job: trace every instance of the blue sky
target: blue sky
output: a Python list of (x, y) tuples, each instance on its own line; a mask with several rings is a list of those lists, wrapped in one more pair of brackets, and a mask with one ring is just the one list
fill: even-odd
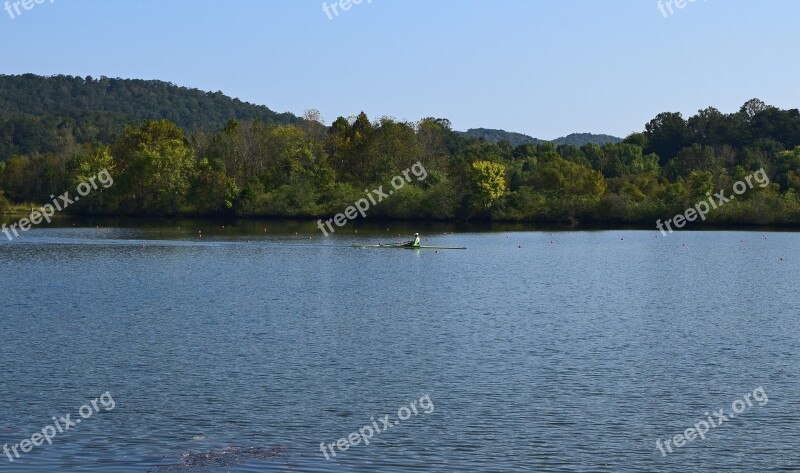
[(429, 116), (449, 118), (457, 130), (477, 127), (500, 128), (550, 139), (573, 132), (606, 133), (623, 136), (640, 129), (660, 111), (681, 111), (687, 116), (710, 105), (731, 113), (753, 96), (785, 109), (800, 107), (800, 36), (797, 32), (800, 4), (797, 0), (698, 0), (663, 16), (654, 0), (376, 0), (355, 5), (331, 19), (323, 12), (321, 0), (53, 0), (46, 0), (12, 19), (8, 12), (0, 9), (0, 73), (63, 74), (155, 79), (224, 93), (277, 110), (300, 114), (307, 108), (318, 108), (327, 122), (363, 111), (373, 118), (385, 115), (412, 121)]

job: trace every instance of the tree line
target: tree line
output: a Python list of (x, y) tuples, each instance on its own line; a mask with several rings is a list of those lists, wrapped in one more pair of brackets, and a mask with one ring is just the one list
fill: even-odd
[[(406, 187), (371, 210), (371, 217), (406, 219), (645, 223), (676, 214), (763, 167), (772, 183), (767, 187), (755, 189), (708, 216), (711, 223), (746, 224), (800, 224), (800, 111), (782, 110), (754, 98), (730, 115), (709, 107), (686, 119), (679, 113), (662, 113), (619, 143), (574, 145), (493, 143), (455, 133), (447, 119), (427, 118), (412, 124), (387, 117), (371, 120), (364, 113), (348, 118), (340, 117), (326, 127), (315, 110), (293, 123), (266, 122), (260, 119), (227, 121), (220, 129), (186, 129), (169, 120), (147, 120), (128, 127), (106, 140), (94, 135), (91, 142), (70, 142), (51, 150), (17, 154), (0, 164), (0, 201), (39, 203), (74, 187), (81, 179), (107, 168), (116, 181), (113, 187), (82, 200), (73, 210), (85, 214), (130, 215), (204, 215), (292, 217), (322, 217), (336, 214), (363, 196), (364, 190), (387, 184), (397, 172), (421, 161), (429, 177)], [(48, 139), (59, 139), (59, 130), (56, 124)]]

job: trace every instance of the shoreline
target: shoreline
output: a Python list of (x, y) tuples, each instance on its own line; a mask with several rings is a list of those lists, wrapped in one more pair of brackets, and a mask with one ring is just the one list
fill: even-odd
[[(577, 222), (488, 220), (454, 220), (402, 219), (373, 217), (367, 220), (359, 220), (339, 229), (334, 233), (347, 234), (364, 230), (381, 230), (387, 226), (411, 229), (415, 228), (426, 229), (445, 228), (457, 232), (486, 232), (507, 231), (514, 232), (537, 231), (644, 231), (651, 230), (656, 233), (661, 233), (653, 223), (602, 221)], [(181, 224), (185, 226), (206, 226), (210, 224), (234, 227), (260, 227), (265, 224), (298, 227), (307, 227), (315, 230), (309, 234), (318, 232), (317, 219), (310, 217), (248, 216), (207, 216), (193, 215), (171, 216), (115, 215), (96, 215), (64, 214), (54, 216), (50, 224), (37, 225), (36, 228), (55, 228), (74, 227), (77, 222), (82, 226), (129, 227), (150, 227), (163, 228)], [(718, 223), (703, 223), (680, 229), (674, 233), (693, 231), (765, 231), (800, 232), (800, 224)], [(0, 214), (0, 224), (9, 225), (30, 214), (18, 210)]]

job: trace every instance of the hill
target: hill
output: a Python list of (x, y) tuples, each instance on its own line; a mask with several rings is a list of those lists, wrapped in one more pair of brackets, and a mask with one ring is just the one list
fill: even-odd
[(540, 140), (524, 134), (495, 129), (477, 128), (473, 129), (470, 129), (465, 132), (459, 132), (460, 135), (469, 138), (481, 138), (492, 143), (497, 143), (501, 141), (505, 141), (509, 143), (514, 147), (527, 144), (542, 144), (546, 142), (545, 140)]
[(49, 77), (27, 74), (23, 75), (0, 75), (0, 118), (19, 115), (46, 116), (50, 115), (75, 116), (101, 112), (122, 116), (135, 121), (168, 119), (186, 130), (219, 129), (231, 119), (247, 120), (256, 119), (269, 123), (275, 122), (285, 124), (295, 123), (300, 120), (291, 113), (276, 113), (265, 106), (252, 104), (228, 97), (221, 92), (206, 92), (161, 81), (151, 80), (116, 79), (104, 77), (98, 79), (67, 76), (62, 75)]
[(66, 76), (62, 75), (46, 77), (26, 73), (25, 75), (0, 75), (0, 161), (8, 159), (11, 155), (36, 153), (59, 152), (71, 143), (99, 141), (110, 142), (117, 138), (126, 126), (149, 120), (168, 119), (188, 131), (221, 129), (230, 119), (247, 120), (257, 119), (265, 123), (291, 124), (301, 122), (299, 118), (289, 113), (277, 113), (264, 106), (251, 104), (225, 95), (221, 92), (205, 92), (160, 81)]
[(567, 145), (582, 146), (586, 144), (591, 144), (602, 145), (608, 143), (619, 143), (624, 140), (621, 138), (603, 134), (581, 133), (574, 133), (552, 141), (553, 144), (558, 145)]
[(460, 132), (461, 135), (468, 138), (482, 138), (489, 142), (494, 143), (502, 141), (506, 141), (514, 147), (527, 144), (541, 144), (549, 142), (555, 145), (567, 145), (582, 146), (589, 143), (593, 144), (602, 145), (608, 143), (619, 143), (623, 139), (613, 136), (600, 134), (582, 133), (576, 133), (550, 141), (534, 138), (524, 134), (495, 129), (476, 128), (478, 129), (470, 129), (465, 132)]

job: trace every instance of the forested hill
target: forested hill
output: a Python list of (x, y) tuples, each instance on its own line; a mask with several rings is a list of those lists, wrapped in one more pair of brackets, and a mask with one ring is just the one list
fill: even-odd
[(514, 147), (531, 144), (542, 144), (547, 141), (534, 138), (528, 135), (496, 129), (475, 128), (470, 129), (465, 132), (459, 132), (459, 134), (467, 138), (476, 138), (483, 139), (491, 143), (498, 143), (504, 140)]
[(231, 119), (248, 121), (256, 119), (265, 123), (288, 124), (298, 123), (301, 119), (290, 113), (277, 113), (264, 106), (247, 103), (227, 96), (220, 92), (205, 92), (160, 81), (64, 76), (45, 77), (31, 74), (19, 75), (0, 75), (0, 161), (8, 159), (11, 155), (38, 152), (58, 152), (63, 149), (64, 141), (87, 142), (98, 141), (107, 143), (117, 138), (125, 127), (146, 120), (168, 120), (188, 131), (221, 129)]
[(0, 75), (0, 119), (21, 114), (37, 116), (48, 115), (82, 116), (88, 113), (103, 112), (127, 117), (136, 122), (147, 120), (170, 120), (186, 130), (221, 129), (230, 119), (247, 120), (258, 119), (266, 123), (288, 124), (297, 122), (298, 118), (290, 113), (279, 114), (264, 106), (252, 104), (228, 97), (221, 92), (206, 92), (155, 80), (116, 79), (103, 77), (98, 79), (67, 76), (62, 75), (49, 77), (27, 74), (23, 75)]
[(610, 143), (614, 144), (622, 142), (624, 139), (617, 137), (603, 134), (581, 133), (574, 133), (552, 141), (553, 145), (565, 145), (582, 146), (588, 144), (592, 144), (600, 146)]
[(603, 145), (609, 143), (618, 143), (622, 141), (622, 138), (602, 134), (580, 133), (575, 133), (551, 141), (534, 138), (528, 135), (496, 129), (476, 128), (463, 132), (459, 132), (462, 136), (470, 138), (481, 138), (489, 142), (494, 143), (505, 141), (514, 147), (531, 144), (535, 145), (538, 144), (551, 143), (555, 145), (567, 145), (582, 146), (588, 144)]

